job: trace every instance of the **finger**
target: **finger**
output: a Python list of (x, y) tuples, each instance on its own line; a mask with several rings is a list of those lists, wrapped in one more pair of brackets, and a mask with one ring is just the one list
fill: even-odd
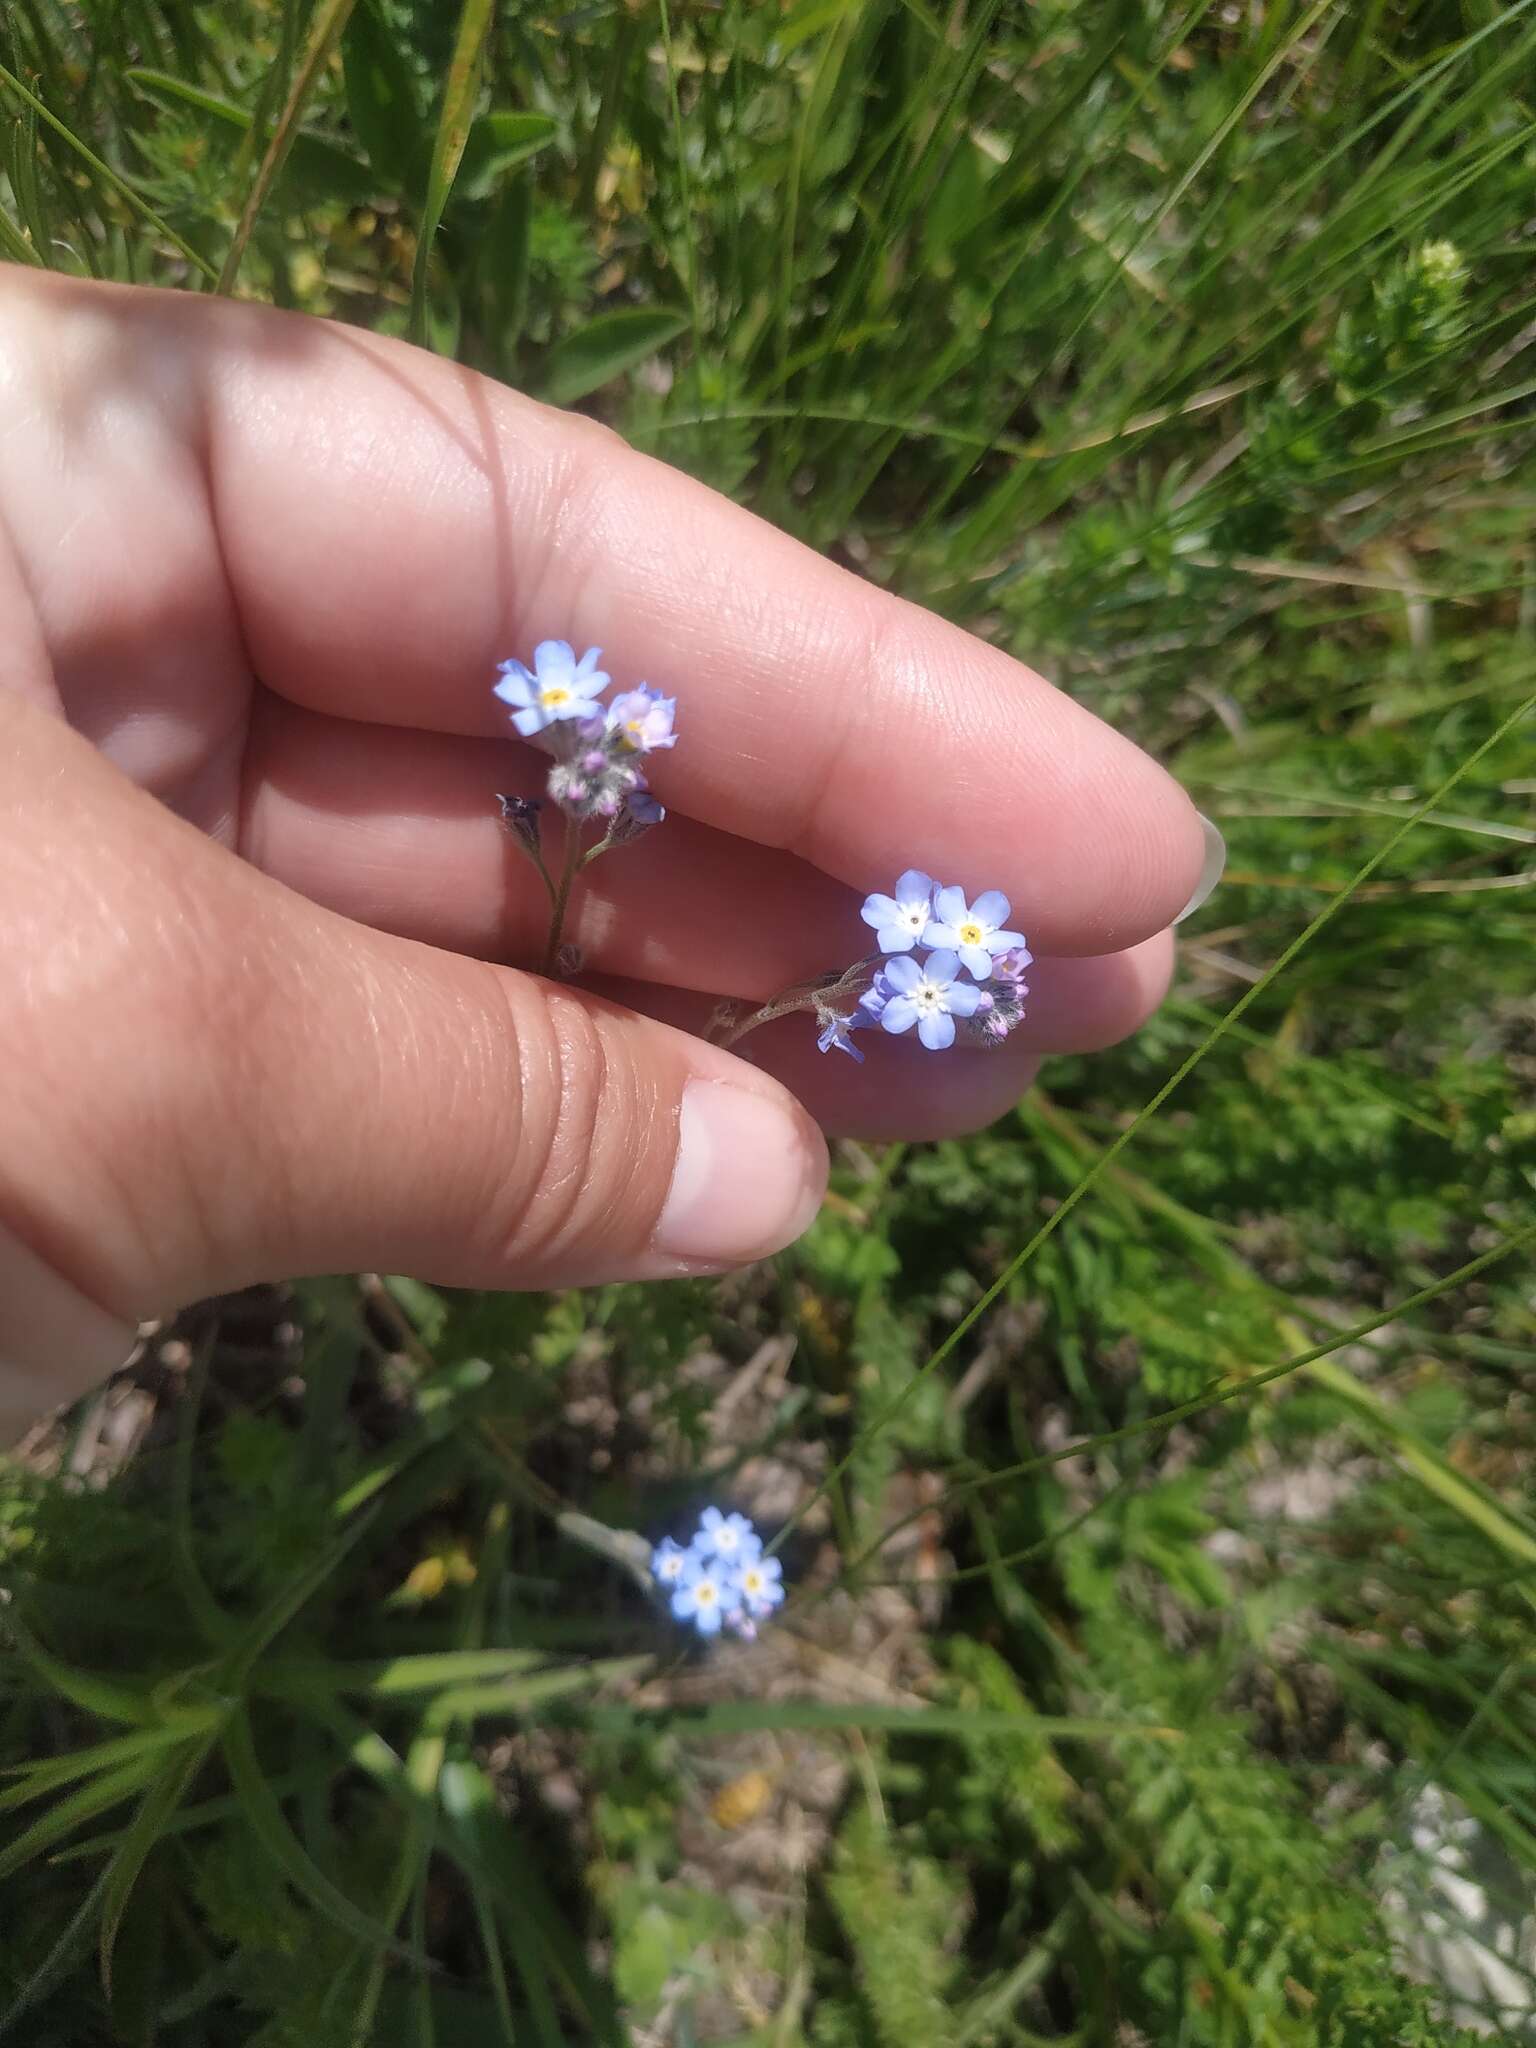
[[(84, 308), (93, 327), (115, 328), (114, 368), (205, 454), (213, 513), (202, 577), (226, 581), (253, 665), (266, 684), (317, 711), (485, 735), (505, 728), (488, 688), (492, 663), (548, 634), (603, 646), (611, 673), (680, 692), (684, 743), (656, 767), (657, 793), (704, 823), (795, 852), (863, 892), (915, 864), (974, 889), (1001, 886), (1044, 951), (1113, 952), (1170, 924), (1196, 889), (1206, 842), (1197, 816), (1176, 785), (1142, 753), (1024, 667), (966, 633), (847, 574), (678, 473), (631, 451), (602, 431), (393, 341), (250, 306), (30, 278), (12, 289), (41, 309), (33, 345), (51, 359), (61, 351), (59, 313)], [(144, 477), (119, 470), (116, 531), (138, 590), (186, 613), (186, 572), (171, 586), (138, 530)], [(101, 342), (68, 350), (69, 375), (90, 389)]]
[[(466, 1286), (540, 1286), (723, 1269), (777, 1249), (804, 1229), (821, 1197), (826, 1161), (821, 1135), (778, 1083), (729, 1055), (604, 1000), (356, 926), (284, 890), (155, 804), (62, 723), (13, 699), (0, 704), (1, 949), (27, 966), (0, 988), (0, 1066), (28, 1084), (0, 1095), (0, 1229), (106, 1317), (124, 1321), (268, 1276), (380, 1266)], [(39, 1332), (33, 1311), (0, 1298), (0, 1356), (36, 1371), (75, 1341), (65, 1324)], [(80, 1369), (100, 1370), (99, 1346)]]
[[(493, 959), (522, 963), (540, 957), (549, 917), (549, 899), (533, 867), (501, 822), (495, 793), (541, 795), (545, 769), (527, 747), (384, 727), (364, 727), (297, 708), (262, 692), (251, 725), (240, 850), (268, 873), (348, 916), (400, 934)], [(794, 857), (671, 814), (663, 827), (586, 870), (565, 929), (595, 969), (690, 987), (768, 995), (793, 980), (861, 958), (870, 938), (855, 892)], [(547, 835), (547, 858), (559, 864), (559, 819)]]
[[(537, 957), (547, 922), (548, 902), (533, 869), (499, 822), (493, 791), (531, 794), (540, 787), (538, 767), (523, 748), (388, 727), (360, 728), (264, 696), (252, 723), (242, 850), (268, 872), (350, 917), (435, 944), (511, 962)], [(793, 857), (676, 817), (661, 830), (588, 870), (569, 929), (593, 972), (763, 1000), (799, 980), (850, 964), (866, 952), (870, 935), (858, 916), (859, 895)], [(1027, 1039), (1036, 1051), (1087, 1050), (1113, 1042), (1144, 1021), (1166, 986), (1169, 944), (1163, 934), (1143, 948), (1095, 962), (1041, 961)]]
[[(871, 1030), (855, 1035), (864, 1064), (836, 1050), (820, 1053), (813, 1017), (803, 1012), (777, 1020), (738, 1042), (736, 1052), (790, 1089), (829, 1136), (914, 1140), (943, 1139), (987, 1127), (1010, 1108), (1032, 1083), (1044, 1053), (1102, 1049), (1139, 1029), (1166, 994), (1174, 954), (1167, 934), (1121, 954), (1089, 960), (1063, 959), (1041, 962), (1023, 1025), (996, 1051), (956, 1047), (934, 1055), (912, 1038)], [(632, 981), (604, 978), (596, 986), (616, 1000), (689, 1031), (702, 1032), (714, 1006), (712, 998)]]

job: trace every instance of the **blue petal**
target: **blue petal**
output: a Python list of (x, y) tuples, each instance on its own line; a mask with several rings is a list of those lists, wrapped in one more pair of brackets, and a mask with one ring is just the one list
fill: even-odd
[(924, 965), (925, 977), (932, 983), (944, 985), (950, 983), (959, 971), (960, 961), (958, 954), (952, 950), (941, 948), (932, 952)]
[(549, 721), (541, 708), (531, 707), (515, 713), (512, 722), (519, 733), (526, 737), (530, 737), (543, 729)]
[(1002, 929), (991, 932), (987, 940), (988, 951), (995, 955), (1018, 948), (1027, 951), (1024, 935), (1018, 932)]
[(949, 925), (955, 925), (965, 920), (969, 913), (963, 888), (951, 885), (937, 891), (934, 901), (935, 915)]
[(709, 1607), (699, 1608), (694, 1618), (700, 1635), (713, 1636), (719, 1632), (722, 1620), (721, 1606), (717, 1603)]
[(932, 878), (920, 870), (911, 869), (906, 871), (898, 878), (894, 892), (899, 905), (908, 906), (914, 903), (927, 903), (931, 901), (934, 885)]
[(901, 907), (892, 897), (881, 894), (871, 894), (865, 900), (860, 913), (861, 917), (866, 924), (877, 928), (897, 922), (901, 914)]
[(990, 978), (993, 963), (990, 952), (983, 946), (967, 946), (960, 949), (960, 960), (967, 970), (980, 982)]
[(954, 1021), (947, 1013), (934, 1012), (923, 1018), (919, 1026), (919, 1037), (924, 1046), (931, 1050), (945, 1050), (953, 1044), (956, 1033)]
[(909, 954), (917, 941), (913, 932), (907, 927), (899, 925), (880, 927), (877, 932), (877, 944), (882, 952), (888, 954)]
[(949, 1013), (955, 1016), (966, 1017), (972, 1016), (985, 1002), (989, 1008), (992, 1004), (984, 991), (969, 984), (956, 982), (949, 990), (946, 1000)]
[(601, 648), (589, 647), (575, 666), (575, 675), (580, 678), (592, 678), (601, 654)]
[(1001, 926), (1011, 913), (1010, 900), (999, 890), (987, 890), (977, 897), (972, 907), (972, 913), (979, 922), (988, 927)]
[(887, 962), (883, 971), (883, 977), (889, 988), (903, 995), (909, 995), (918, 988), (924, 978), (922, 969), (917, 962), (909, 957), (898, 957)]
[(493, 685), (493, 694), (502, 701), (517, 706), (526, 706), (534, 700), (535, 693), (531, 678), (520, 670), (515, 673), (509, 670), (498, 683)]
[(926, 928), (923, 941), (924, 945), (934, 949), (945, 949), (958, 950), (961, 942), (957, 930), (951, 925), (938, 921), (931, 921)]
[(552, 681), (571, 683), (575, 678), (575, 652), (569, 643), (559, 640), (550, 640), (539, 643), (534, 650), (534, 669), (541, 683)]
[(905, 995), (892, 998), (886, 1005), (881, 1015), (880, 1022), (883, 1029), (893, 1034), (899, 1034), (910, 1028), (917, 1018), (918, 1010), (915, 1001)]

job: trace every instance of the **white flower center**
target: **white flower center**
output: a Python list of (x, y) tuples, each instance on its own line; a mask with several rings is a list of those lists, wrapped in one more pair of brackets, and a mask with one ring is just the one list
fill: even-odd
[(958, 926), (958, 934), (962, 945), (972, 947), (982, 945), (985, 935), (984, 927), (973, 918)]
[(930, 1014), (941, 1006), (942, 992), (938, 986), (930, 981), (924, 980), (914, 993), (913, 998), (920, 1010)]
[(925, 905), (916, 904), (903, 907), (902, 914), (904, 923), (915, 932), (920, 932), (925, 926), (928, 913)]
[(662, 1577), (668, 1579), (675, 1579), (680, 1577), (684, 1560), (681, 1555), (669, 1556), (662, 1561), (659, 1570)]

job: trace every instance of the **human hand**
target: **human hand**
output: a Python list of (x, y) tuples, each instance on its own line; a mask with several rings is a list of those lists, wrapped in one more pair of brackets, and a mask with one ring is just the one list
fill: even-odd
[[(847, 574), (608, 433), (415, 350), (340, 326), (184, 295), (94, 285), (0, 270), (0, 949), (0, 1430), (77, 1391), (126, 1355), (137, 1319), (266, 1277), (376, 1267), (491, 1288), (715, 1271), (776, 1250), (807, 1226), (824, 1187), (823, 1129), (924, 1138), (985, 1124), (1024, 1090), (1041, 1053), (1102, 1046), (1137, 1026), (1162, 996), (1171, 963), (1170, 923), (1214, 876), (1211, 840), (1179, 788), (1137, 749), (1006, 655)], [(802, 1017), (751, 1039), (751, 1064), (692, 1037), (722, 993), (759, 998), (862, 950), (859, 900), (908, 865), (1008, 893), (1038, 959), (1029, 1019), (1000, 1052), (943, 1055), (889, 1038), (865, 1067), (820, 1056)], [(494, 792), (539, 789), (544, 764), (512, 736), (489, 688), (495, 661), (549, 635), (601, 646), (610, 671), (678, 693), (687, 742), (653, 770), (668, 825), (594, 870), (573, 929), (594, 977), (579, 991), (504, 965), (537, 957), (546, 902), (500, 827)]]

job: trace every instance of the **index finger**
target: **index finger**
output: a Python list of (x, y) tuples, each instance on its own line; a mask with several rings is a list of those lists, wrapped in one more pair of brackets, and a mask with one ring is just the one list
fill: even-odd
[(1146, 755), (1026, 667), (960, 629), (851, 575), (679, 472), (631, 450), (605, 430), (402, 343), (302, 317), (175, 294), (119, 293), (115, 310), (145, 330), (130, 359), (154, 366), (162, 389), (180, 371), (195, 394), (219, 548), (255, 673), (272, 690), (329, 715), (460, 733), (506, 733), (505, 711), (490, 696), (493, 663), (548, 636), (596, 646), (621, 686), (644, 679), (678, 696), (681, 745), (656, 763), (657, 794), (701, 821), (797, 853), (860, 890), (884, 889), (909, 866), (976, 890), (1000, 887), (1039, 951), (1120, 951), (1172, 923), (1195, 891), (1206, 843), (1197, 814), (1175, 783)]

